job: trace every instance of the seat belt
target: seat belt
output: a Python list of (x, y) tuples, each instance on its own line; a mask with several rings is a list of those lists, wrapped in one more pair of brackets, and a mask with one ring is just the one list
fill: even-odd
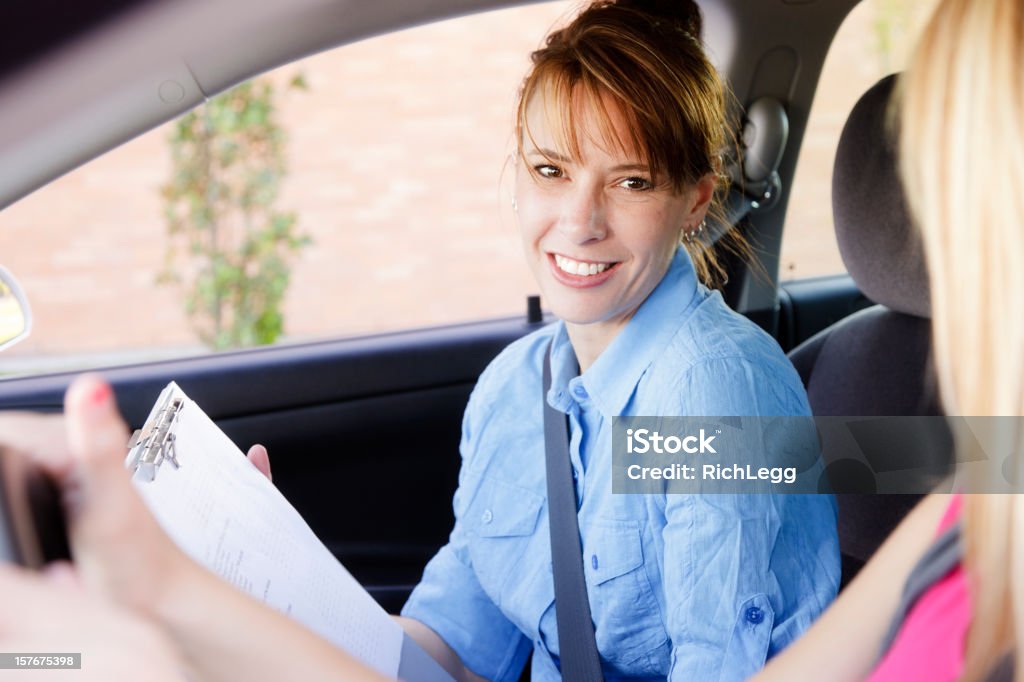
[(566, 682), (604, 682), (586, 587), (577, 512), (576, 492), (571, 473), (568, 416), (549, 405), (547, 395), (551, 385), (551, 343), (543, 365), (543, 393), (548, 511), (554, 585), (555, 605), (562, 679)]

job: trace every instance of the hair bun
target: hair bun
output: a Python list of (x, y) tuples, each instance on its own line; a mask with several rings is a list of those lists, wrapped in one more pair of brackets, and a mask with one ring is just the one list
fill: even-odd
[(656, 20), (660, 19), (669, 21), (699, 41), (702, 35), (702, 16), (699, 6), (692, 0), (618, 0), (614, 3), (619, 6), (648, 16)]

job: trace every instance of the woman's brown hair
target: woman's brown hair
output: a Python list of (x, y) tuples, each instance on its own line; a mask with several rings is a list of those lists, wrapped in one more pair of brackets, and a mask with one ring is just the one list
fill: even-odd
[[(523, 159), (525, 139), (532, 139), (526, 115), (531, 98), (542, 90), (555, 128), (573, 158), (580, 157), (578, 123), (582, 102), (593, 109), (601, 139), (622, 151), (633, 150), (641, 155), (655, 177), (666, 177), (674, 192), (682, 193), (710, 173), (715, 178), (716, 190), (709, 212), (709, 222), (726, 225), (722, 200), (728, 190), (728, 178), (723, 169), (723, 155), (731, 138), (725, 89), (701, 42), (702, 17), (698, 6), (691, 1), (600, 0), (587, 6), (570, 24), (549, 34), (544, 46), (531, 54), (532, 66), (522, 84), (516, 109), (516, 135), (519, 157)], [(716, 249), (731, 253), (751, 262), (753, 253), (747, 241), (736, 231), (731, 229), (714, 245), (707, 230), (691, 242), (684, 242), (700, 278), (710, 286), (721, 286), (727, 274), (716, 256)], [(626, 131), (616, 131), (608, 102), (617, 108), (627, 122)]]

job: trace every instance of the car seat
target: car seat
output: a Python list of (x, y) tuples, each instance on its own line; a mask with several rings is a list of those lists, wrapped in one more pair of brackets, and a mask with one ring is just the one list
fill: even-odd
[[(834, 222), (841, 255), (852, 278), (874, 305), (837, 322), (795, 348), (789, 355), (804, 382), (814, 416), (933, 416), (942, 414), (930, 356), (931, 341), (929, 289), (922, 244), (909, 216), (898, 174), (894, 137), (888, 129), (889, 104), (897, 76), (891, 74), (862, 95), (848, 117), (837, 148), (832, 185)], [(922, 495), (838, 494), (839, 532), (845, 586)]]

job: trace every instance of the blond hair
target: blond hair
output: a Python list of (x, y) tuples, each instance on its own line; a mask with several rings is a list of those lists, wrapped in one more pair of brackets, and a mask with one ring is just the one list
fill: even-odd
[[(1024, 417), (1024, 311), (1019, 309), (1024, 286), (1024, 39), (1024, 0), (943, 0), (926, 27), (901, 84), (901, 168), (911, 209), (921, 229), (930, 273), (934, 351), (943, 402), (948, 415)], [(964, 679), (982, 679), (1001, 656), (1016, 652), (1016, 680), (1024, 681), (1024, 496), (1003, 494), (968, 495), (964, 510), (965, 563), (971, 586), (973, 616), (967, 643)], [(1008, 424), (1010, 449), (998, 456), (1013, 455), (1005, 471), (1021, 481), (1022, 434)]]
[[(543, 47), (531, 54), (532, 66), (522, 83), (516, 108), (516, 141), (519, 158), (524, 159), (524, 141), (532, 140), (527, 117), (528, 104), (537, 93), (543, 92), (548, 120), (558, 123), (552, 127), (571, 156), (580, 158), (579, 122), (584, 106), (594, 114), (600, 139), (621, 151), (637, 151), (655, 176), (664, 175), (676, 193), (687, 189), (709, 174), (715, 178), (716, 192), (708, 216), (724, 225), (726, 220), (722, 202), (730, 184), (723, 170), (723, 154), (731, 137), (725, 88), (701, 43), (702, 16), (693, 0), (671, 1), (600, 0), (589, 4), (567, 25), (550, 33)], [(714, 247), (707, 238), (684, 244), (701, 279), (711, 287), (725, 282), (726, 272), (716, 256), (716, 248), (753, 263), (752, 249), (739, 232), (730, 229)], [(615, 130), (612, 107), (628, 122), (624, 130)]]

